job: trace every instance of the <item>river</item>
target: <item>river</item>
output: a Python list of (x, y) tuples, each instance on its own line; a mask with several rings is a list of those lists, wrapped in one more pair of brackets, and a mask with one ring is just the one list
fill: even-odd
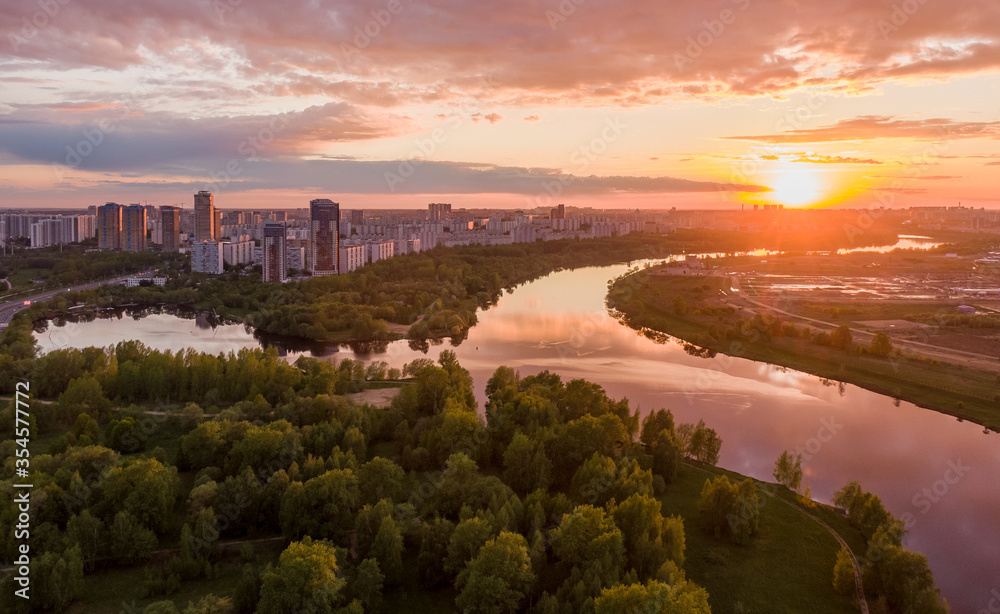
[[(838, 384), (775, 366), (722, 355), (709, 359), (689, 355), (679, 343), (656, 344), (609, 317), (603, 304), (608, 280), (626, 271), (626, 264), (559, 272), (517, 288), (481, 315), (465, 341), (456, 347), (447, 341), (423, 353), (411, 349), (405, 341), (390, 343), (383, 354), (358, 354), (344, 346), (328, 357), (386, 361), (396, 368), (418, 357), (436, 358), (442, 349), (452, 349), (474, 378), (477, 396), (482, 406), (486, 381), (498, 365), (510, 365), (525, 375), (548, 369), (568, 379), (584, 378), (601, 384), (613, 397), (626, 397), (640, 409), (669, 408), (682, 423), (702, 419), (723, 438), (720, 466), (770, 482), (775, 459), (784, 450), (803, 449), (804, 480), (817, 500), (829, 502), (834, 492), (852, 478), (879, 495), (894, 514), (909, 521), (905, 545), (928, 556), (938, 584), (956, 613), (974, 613), (986, 608), (993, 590), (1000, 588), (1000, 494), (995, 477), (1000, 473), (1000, 439), (982, 427), (849, 385)], [(51, 327), (36, 336), (44, 352), (57, 347), (103, 345), (136, 338), (153, 348), (175, 350), (190, 347), (211, 353), (261, 345), (243, 325), (209, 326), (203, 321), (160, 314), (140, 318), (100, 319)]]

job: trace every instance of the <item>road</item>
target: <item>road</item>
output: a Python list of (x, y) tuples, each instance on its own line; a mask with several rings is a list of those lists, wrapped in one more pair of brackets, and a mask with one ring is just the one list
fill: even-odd
[[(902, 339), (892, 338), (893, 345), (901, 349), (906, 349), (925, 357), (941, 361), (987, 371), (996, 371), (1000, 363), (995, 357), (919, 342)], [(796, 314), (753, 299), (741, 292), (736, 300), (742, 301), (761, 310), (780, 314), (821, 328), (832, 330), (838, 328), (838, 324), (824, 321)], [(855, 341), (864, 340), (869, 341), (876, 334), (865, 329), (849, 328)], [(730, 277), (733, 289), (740, 290), (740, 281), (738, 276), (732, 275)]]
[(104, 285), (123, 283), (125, 279), (135, 276), (145, 276), (150, 274), (149, 272), (126, 275), (110, 279), (73, 286), (72, 288), (63, 288), (44, 292), (28, 296), (22, 296), (15, 299), (0, 303), (0, 331), (4, 330), (16, 314), (28, 307), (24, 302), (29, 301), (33, 303), (50, 299), (70, 289), (77, 290), (88, 290)]

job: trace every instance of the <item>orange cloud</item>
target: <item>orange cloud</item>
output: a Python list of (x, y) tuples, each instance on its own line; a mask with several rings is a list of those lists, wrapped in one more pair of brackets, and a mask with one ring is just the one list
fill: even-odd
[(957, 122), (949, 119), (939, 118), (920, 120), (910, 120), (884, 116), (864, 116), (856, 118), (839, 120), (835, 124), (819, 128), (790, 130), (782, 133), (745, 136), (724, 137), (725, 139), (777, 143), (813, 143), (891, 138), (899, 138), (943, 140), (971, 138), (1000, 138), (1000, 121), (988, 122)]

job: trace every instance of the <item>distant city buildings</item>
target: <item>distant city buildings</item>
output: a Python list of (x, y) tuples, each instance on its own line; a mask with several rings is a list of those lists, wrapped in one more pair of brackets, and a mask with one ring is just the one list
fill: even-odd
[(214, 198), (211, 192), (205, 191), (199, 191), (194, 197), (194, 239), (196, 242), (205, 241), (216, 241), (218, 238), (217, 232), (218, 227), (217, 222), (221, 220), (221, 216), (217, 216), (214, 204)]
[(433, 222), (451, 219), (452, 205), (447, 203), (432, 203), (428, 205), (428, 221)]
[[(806, 232), (852, 227), (862, 210), (787, 209), (779, 206), (739, 207), (721, 210), (598, 211), (560, 205), (523, 211), (471, 211), (433, 202), (424, 210), (341, 210), (339, 203), (326, 199), (314, 199), (305, 207), (285, 211), (216, 209), (212, 193), (202, 191), (195, 195), (195, 207), (106, 204), (89, 208), (93, 215), (43, 214), (0, 210), (0, 245), (9, 246), (12, 240), (38, 248), (81, 241), (97, 236), (99, 249), (141, 251), (160, 244), (164, 252), (190, 252), (192, 270), (218, 275), (228, 266), (260, 265), (265, 281), (284, 282), (290, 274), (316, 276), (348, 273), (378, 260), (444, 247), (470, 245), (496, 246), (573, 238), (580, 239), (621, 236), (636, 232), (665, 234), (684, 227), (747, 232), (791, 231)], [(922, 229), (965, 230), (1000, 234), (1000, 211), (958, 206), (905, 209), (872, 209), (864, 212), (879, 223), (900, 225), (907, 221)], [(979, 266), (996, 266), (994, 260), (984, 259)], [(200, 232), (212, 240), (197, 240)]]
[[(309, 268), (313, 276), (324, 276), (338, 273), (340, 218), (339, 204), (328, 199), (315, 199), (310, 202)], [(289, 265), (293, 268), (306, 268), (301, 266)]]
[(263, 270), (262, 281), (267, 282), (285, 282), (287, 275), (286, 234), (286, 228), (284, 223), (265, 223), (263, 230), (262, 253), (262, 266)]

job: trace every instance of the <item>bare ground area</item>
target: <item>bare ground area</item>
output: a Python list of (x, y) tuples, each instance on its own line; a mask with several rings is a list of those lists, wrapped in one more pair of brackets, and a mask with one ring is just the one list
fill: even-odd
[(954, 332), (936, 334), (921, 340), (927, 343), (947, 348), (953, 349), (1000, 358), (1000, 334), (995, 332), (979, 334)]
[(398, 392), (400, 388), (377, 388), (373, 389), (367, 389), (361, 392), (348, 394), (346, 396), (354, 402), (358, 404), (369, 404), (376, 407), (388, 407)]

